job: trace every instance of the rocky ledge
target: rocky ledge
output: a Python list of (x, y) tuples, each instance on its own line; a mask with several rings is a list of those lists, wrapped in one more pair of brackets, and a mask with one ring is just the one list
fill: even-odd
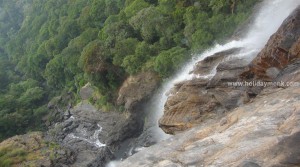
[(300, 87), (291, 87), (286, 89), (280, 88), (270, 88), (266, 89), (257, 97), (251, 102), (235, 109), (223, 119), (207, 118), (200, 125), (182, 133), (176, 135), (163, 142), (153, 146), (136, 154), (116, 166), (128, 167), (137, 166), (150, 167), (154, 166), (159, 167), (184, 167), (188, 166), (193, 167), (210, 166), (221, 167), (225, 166), (256, 167), (262, 166), (266, 167), (271, 166), (291, 167), (300, 165), (300, 151), (297, 145), (300, 141)]
[(209, 77), (194, 78), (190, 80), (184, 81), (175, 85), (173, 89), (169, 92), (169, 96), (164, 109), (164, 115), (159, 121), (159, 125), (166, 133), (173, 134), (183, 131), (199, 124), (204, 120), (210, 117), (215, 117), (222, 116), (223, 113), (248, 101), (248, 96), (245, 91), (239, 88), (228, 87), (226, 82), (233, 82), (237, 81), (239, 75), (249, 63), (247, 60), (230, 58), (234, 54), (238, 53), (239, 49), (237, 48), (232, 49), (217, 53), (197, 63), (193, 72), (194, 75), (210, 76), (209, 72), (216, 68), (216, 73), (213, 78)]
[[(272, 35), (268, 42), (261, 52), (251, 61), (241, 58), (235, 58), (234, 55), (240, 51), (240, 48), (235, 48), (223, 51), (210, 56), (197, 63), (192, 73), (196, 76), (200, 75), (203, 77), (198, 77), (176, 84), (169, 94), (164, 110), (164, 114), (159, 123), (160, 127), (167, 133), (174, 134), (178, 133), (198, 125), (208, 118), (213, 117), (217, 118), (222, 117), (224, 113), (232, 110), (237, 107), (247, 103), (260, 94), (264, 87), (254, 86), (250, 87), (240, 86), (230, 86), (227, 84), (238, 81), (241, 82), (249, 81), (253, 82), (264, 81), (271, 81), (280, 82), (297, 81), (298, 76), (297, 73), (290, 73), (297, 68), (298, 64), (296, 63), (300, 57), (300, 7), (298, 7), (282, 24), (276, 33)], [(292, 67), (288, 65), (295, 63)]]

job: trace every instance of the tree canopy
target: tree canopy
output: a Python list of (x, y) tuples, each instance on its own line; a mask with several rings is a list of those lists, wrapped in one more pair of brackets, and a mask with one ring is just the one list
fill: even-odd
[(43, 128), (42, 120), (49, 112), (46, 107), (47, 103), (50, 99), (64, 91), (77, 93), (80, 88), (89, 81), (97, 86), (102, 97), (99, 99), (105, 99), (105, 104), (115, 105), (116, 92), (126, 77), (145, 71), (154, 71), (163, 79), (168, 77), (182, 65), (190, 56), (192, 52), (200, 52), (213, 44), (230, 36), (238, 25), (244, 22), (250, 14), (253, 7), (259, 0), (125, 0), (0, 0), (0, 136), (0, 140), (13, 135), (23, 133), (29, 130)]

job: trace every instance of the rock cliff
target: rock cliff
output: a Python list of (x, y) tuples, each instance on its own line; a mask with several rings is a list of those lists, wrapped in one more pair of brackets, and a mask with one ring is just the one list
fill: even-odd
[[(123, 161), (118, 163), (117, 166), (124, 167), (140, 166), (147, 167), (165, 167), (236, 166), (242, 167), (279, 166), (300, 166), (300, 150), (298, 144), (300, 140), (300, 56), (300, 7), (298, 7), (283, 23), (276, 33), (272, 36), (262, 51), (251, 61), (244, 58), (233, 57), (244, 50), (240, 47), (228, 49), (214, 54), (197, 63), (191, 73), (196, 77), (176, 84), (173, 89), (168, 92), (169, 97), (165, 105), (164, 115), (159, 121), (160, 126), (166, 133), (176, 134), (165, 141), (144, 149)], [(152, 73), (144, 73), (129, 77), (120, 88), (117, 103), (124, 106), (125, 112), (121, 114), (114, 112), (102, 112), (88, 102), (89, 97), (93, 94), (92, 86), (86, 85), (80, 93), (82, 97), (82, 102), (73, 107), (69, 104), (66, 108), (59, 109), (51, 101), (48, 106), (58, 111), (52, 116), (59, 118), (59, 122), (49, 121), (50, 130), (45, 136), (38, 132), (14, 137), (0, 143), (0, 165), (35, 166), (70, 166), (74, 167), (89, 166), (103, 166), (109, 161), (115, 158), (121, 149), (123, 154), (130, 145), (131, 153), (135, 151), (132, 140), (142, 146), (148, 140), (147, 147), (156, 142), (147, 139), (152, 137), (146, 133), (135, 141), (134, 137), (143, 130), (145, 114), (144, 104), (158, 86), (159, 77)], [(269, 85), (265, 87), (252, 87), (227, 85), (237, 81), (272, 81), (280, 83), (289, 83), (294, 85)], [(66, 95), (68, 100), (73, 95)], [(63, 101), (61, 96), (57, 101)], [(138, 140), (144, 140), (141, 145)]]
[(300, 165), (300, 153), (298, 144), (300, 141), (300, 87), (291, 87), (286, 89), (280, 88), (267, 88), (257, 97), (250, 103), (235, 109), (225, 117), (221, 119), (209, 118), (204, 119), (202, 124), (182, 133), (176, 135), (163, 142), (153, 146), (136, 154), (117, 165), (121, 167), (143, 166), (144, 167), (168, 167), (172, 166), (177, 167), (196, 166), (194, 167), (209, 166), (221, 167), (228, 166), (235, 166), (244, 167), (253, 166), (257, 167), (262, 166), (266, 167), (271, 166), (276, 166), (287, 167)]
[(277, 76), (278, 72), (284, 68), (296, 59), (300, 57), (300, 13), (300, 8), (297, 8), (283, 23), (276, 33), (272, 35), (270, 39), (262, 51), (258, 55), (249, 65), (245, 72), (241, 74), (242, 79), (257, 79), (267, 81), (272, 81)]
[[(232, 57), (236, 49), (230, 50), (212, 55), (208, 58), (198, 62), (193, 73), (198, 74), (216, 70), (212, 77), (195, 77), (191, 80), (184, 81), (175, 85), (169, 93), (169, 97), (165, 105), (164, 116), (159, 120), (160, 127), (167, 133), (176, 135), (160, 143), (142, 151), (116, 165), (126, 167), (138, 166), (149, 167), (155, 166), (160, 167), (212, 166), (217, 167), (230, 166), (247, 167), (274, 166), (287, 167), (300, 166), (300, 150), (298, 144), (300, 140), (300, 56), (300, 35), (300, 6), (282, 23), (276, 34), (272, 35), (267, 44), (259, 54), (252, 61)], [(274, 84), (259, 87), (240, 85), (227, 85), (236, 81), (244, 82), (273, 81)]]
[(205, 119), (211, 117), (220, 117), (223, 113), (246, 103), (259, 94), (263, 87), (251, 86), (231, 86), (227, 83), (250, 81), (270, 81), (283, 82), (294, 81), (297, 76), (290, 73), (288, 77), (287, 71), (295, 70), (297, 63), (285, 70), (288, 65), (296, 62), (300, 55), (300, 7), (298, 7), (282, 24), (276, 33), (272, 35), (268, 42), (261, 52), (251, 62), (244, 58), (236, 58), (231, 56), (243, 49), (241, 48), (236, 48), (220, 52), (210, 56), (197, 63), (192, 73), (196, 75), (206, 75), (215, 68), (216, 73), (213, 73), (213, 77), (201, 78), (194, 77), (193, 79), (176, 84), (170, 94), (165, 106), (164, 114), (159, 122), (160, 126), (166, 133), (173, 134), (193, 127), (199, 124)]
[[(143, 104), (150, 96), (157, 87), (159, 82), (159, 78), (156, 74), (147, 72), (133, 76), (129, 76), (120, 88), (117, 103), (124, 106), (125, 112), (104, 112), (94, 107), (88, 100), (92, 98), (96, 91), (92, 85), (88, 83), (80, 90), (81, 102), (73, 107), (69, 103), (67, 108), (63, 108), (59, 110), (59, 121), (50, 127), (45, 138), (48, 141), (54, 142), (63, 148), (73, 153), (74, 161), (64, 162), (55, 161), (51, 165), (62, 166), (66, 165), (68, 166), (77, 167), (90, 166), (101, 167), (114, 158), (122, 158), (128, 156), (123, 154), (128, 152), (131, 147), (137, 147), (149, 139), (136, 138), (143, 130), (145, 112), (143, 109)], [(54, 101), (48, 104), (50, 108), (56, 108)], [(131, 143), (126, 139), (130, 139)]]
[(49, 129), (46, 133), (39, 132), (35, 132), (10, 138), (0, 143), (0, 166), (27, 166), (60, 167), (72, 166), (73, 167), (104, 167), (106, 163), (116, 158), (123, 158), (134, 152), (134, 148), (146, 145), (148, 146), (154, 144), (154, 138), (152, 141), (150, 131), (139, 137), (138, 136), (143, 131), (144, 119), (146, 115), (142, 104), (148, 99), (158, 86), (159, 78), (156, 74), (150, 72), (146, 72), (137, 75), (128, 77), (119, 90), (119, 95), (116, 101), (119, 105), (124, 105), (125, 112), (104, 112), (98, 109), (89, 102), (89, 99), (93, 99), (96, 92), (95, 88), (89, 83), (82, 87), (79, 93), (81, 101), (74, 106), (71, 102), (75, 95), (68, 93), (54, 98), (49, 102), (48, 107), (52, 111), (47, 122)]

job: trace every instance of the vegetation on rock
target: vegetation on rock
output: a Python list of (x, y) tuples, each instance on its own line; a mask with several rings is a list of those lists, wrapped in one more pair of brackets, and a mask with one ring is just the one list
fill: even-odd
[(0, 143), (0, 167), (23, 166), (27, 166), (29, 167), (45, 165), (45, 166), (50, 165), (51, 161), (53, 161), (57, 157), (56, 152), (60, 148), (57, 144), (53, 143), (45, 142), (42, 138), (42, 134), (39, 132), (30, 133), (20, 136), (16, 136), (8, 139)]

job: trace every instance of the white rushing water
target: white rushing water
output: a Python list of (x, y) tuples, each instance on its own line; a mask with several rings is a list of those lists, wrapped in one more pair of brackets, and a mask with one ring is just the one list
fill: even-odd
[[(177, 83), (181, 81), (188, 80), (194, 77), (198, 77), (209, 78), (213, 77), (215, 73), (215, 68), (209, 75), (205, 76), (195, 76), (189, 73), (193, 68), (196, 63), (213, 54), (233, 48), (237, 48), (239, 47), (244, 48), (237, 54), (233, 57), (242, 57), (246, 59), (253, 59), (264, 46), (272, 34), (275, 33), (284, 20), (299, 4), (300, 6), (300, 0), (264, 0), (259, 10), (255, 17), (253, 24), (249, 27), (248, 31), (243, 39), (231, 41), (223, 45), (218, 44), (203, 53), (193, 55), (193, 57), (177, 74), (167, 81), (153, 97), (151, 101), (148, 106), (150, 110), (149, 112), (155, 113), (153, 117), (157, 124), (158, 120), (163, 114), (164, 109), (164, 105), (167, 99), (166, 93)], [(169, 135), (166, 135), (157, 125), (156, 130), (156, 136), (158, 136), (158, 140), (162, 140), (168, 138)]]
[[(202, 53), (193, 55), (193, 58), (183, 66), (181, 70), (171, 78), (165, 82), (162, 86), (152, 98), (146, 107), (148, 108), (148, 112), (153, 113), (151, 120), (156, 124), (155, 132), (156, 132), (155, 136), (158, 141), (163, 140), (171, 136), (166, 134), (158, 127), (158, 120), (162, 117), (164, 109), (164, 105), (167, 100), (167, 92), (177, 83), (186, 80), (192, 79), (193, 77), (212, 78), (216, 71), (215, 67), (211, 72), (211, 73), (205, 76), (196, 76), (190, 73), (193, 69), (194, 65), (198, 62), (213, 54), (233, 48), (243, 48), (238, 54), (232, 56), (234, 57), (248, 59), (250, 60), (254, 58), (264, 46), (267, 42), (271, 35), (276, 32), (276, 31), (282, 23), (285, 18), (300, 4), (300, 0), (264, 0), (261, 5), (260, 10), (256, 13), (254, 21), (249, 28), (245, 33), (245, 35), (242, 39), (230, 41), (223, 45), (217, 44), (213, 47)], [(118, 167), (118, 161), (112, 161), (106, 167)]]
[[(84, 141), (93, 145), (98, 148), (103, 147), (107, 146), (106, 145), (100, 142), (99, 138), (98, 137), (101, 131), (102, 131), (102, 127), (98, 124), (96, 125), (100, 128), (97, 130), (95, 130), (94, 134), (91, 136), (87, 138), (85, 137), (77, 136), (73, 133), (69, 134), (67, 137), (74, 139), (75, 139), (79, 140)], [(80, 133), (85, 134), (87, 133), (84, 131), (83, 131)], [(87, 135), (83, 135), (85, 136)]]

